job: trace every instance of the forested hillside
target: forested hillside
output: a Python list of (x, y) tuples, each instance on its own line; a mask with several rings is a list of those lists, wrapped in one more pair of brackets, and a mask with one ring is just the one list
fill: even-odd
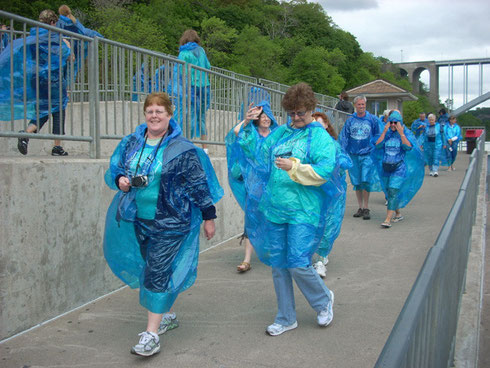
[(304, 81), (312, 85), (315, 91), (334, 96), (341, 91), (378, 78), (383, 78), (406, 89), (411, 90), (408, 80), (402, 79), (393, 72), (390, 62), (363, 51), (353, 35), (339, 28), (319, 4), (301, 0), (289, 1), (263, 0), (88, 0), (40, 0), (28, 2), (21, 0), (1, 0), (1, 9), (33, 19), (37, 19), (39, 12), (47, 7), (56, 10), (64, 3), (71, 7), (74, 14), (84, 25), (98, 31), (110, 39), (174, 55), (178, 54), (178, 41), (184, 29), (193, 28), (199, 33), (212, 65), (232, 70), (236, 72), (288, 84)]

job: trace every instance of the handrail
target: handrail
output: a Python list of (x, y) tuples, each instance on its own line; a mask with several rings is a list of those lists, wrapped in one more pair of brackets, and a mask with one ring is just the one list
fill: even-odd
[(448, 367), (452, 365), (459, 307), (464, 287), (467, 262), (471, 244), (471, 232), (475, 217), (479, 180), (485, 151), (484, 133), (478, 140), (477, 146), (470, 159), (470, 163), (456, 199), (434, 245), (430, 250), (384, 347), (376, 363), (375, 368), (388, 367), (394, 368), (407, 367)]

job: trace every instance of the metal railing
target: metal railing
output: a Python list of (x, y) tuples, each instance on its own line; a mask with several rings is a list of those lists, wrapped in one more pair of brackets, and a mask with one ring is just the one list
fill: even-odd
[[(102, 38), (89, 38), (0, 10), (0, 18), (8, 18), (11, 30), (5, 32), (11, 39), (4, 52), (13, 52), (14, 27), (22, 30), (14, 34), (24, 40), (24, 50), (28, 27), (37, 27), (46, 29), (61, 40), (65, 38), (78, 53), (77, 58), (68, 60), (64, 69), (59, 68), (59, 79), (66, 79), (66, 83), (49, 96), (49, 106), (62, 100), (64, 95), (68, 93), (69, 101), (65, 109), (65, 135), (51, 134), (53, 124), (50, 120), (40, 134), (18, 132), (26, 129), (32, 119), (39, 120), (39, 94), (46, 90), (51, 91), (51, 78), (41, 79), (38, 71), (36, 75), (37, 100), (28, 104), (25, 89), (31, 81), (27, 80), (24, 73), (23, 85), (24, 95), (24, 113), (22, 118), (12, 116), (10, 126), (4, 124), (0, 129), (0, 137), (22, 137), (40, 139), (60, 139), (90, 143), (89, 152), (91, 157), (100, 157), (102, 141), (118, 139), (133, 132), (135, 127), (144, 121), (143, 102), (148, 93), (156, 91), (168, 92), (175, 107), (174, 118), (180, 123), (184, 136), (198, 143), (224, 145), (225, 136), (244, 114), (244, 110), (251, 101), (258, 102), (262, 99), (268, 99), (279, 125), (287, 122), (287, 116), (281, 105), (282, 97), (289, 86), (240, 74), (214, 67), (210, 70), (186, 63), (172, 56), (120, 43)], [(339, 131), (348, 115), (333, 109), (332, 104), (336, 99), (316, 93), (319, 103), (318, 108), (329, 116), (334, 127)], [(29, 105), (35, 105), (36, 119), (28, 115), (26, 110)], [(47, 46), (48, 59), (61, 56)], [(12, 84), (10, 98), (13, 102), (14, 88)], [(33, 49), (40, 50), (39, 39)], [(15, 69), (11, 64), (11, 76)]]
[(475, 218), (479, 183), (483, 160), (485, 156), (485, 142), (484, 135), (477, 140), (477, 148), (473, 151), (467, 171), (454, 204), (433, 247), (429, 251), (421, 270), (387, 341), (374, 367), (407, 368), (412, 367), (422, 368), (449, 367), (453, 364), (456, 329), (461, 299), (464, 289), (467, 264), (471, 243), (471, 233)]

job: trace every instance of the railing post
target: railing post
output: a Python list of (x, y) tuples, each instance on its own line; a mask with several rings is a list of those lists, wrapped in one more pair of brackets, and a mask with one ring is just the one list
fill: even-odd
[(94, 37), (93, 41), (89, 44), (89, 59), (90, 61), (88, 65), (89, 83), (89, 107), (90, 135), (92, 140), (90, 144), (90, 157), (99, 159), (101, 155), (100, 138), (100, 114), (99, 91), (99, 86), (98, 82), (99, 78), (98, 61), (98, 37)]

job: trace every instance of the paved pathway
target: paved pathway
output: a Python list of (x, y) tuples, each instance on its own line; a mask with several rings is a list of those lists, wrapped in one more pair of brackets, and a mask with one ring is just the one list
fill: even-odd
[(123, 289), (60, 318), (12, 339), (0, 345), (0, 367), (247, 367), (356, 367), (373, 367), (422, 265), (428, 250), (434, 243), (456, 196), (470, 157), (462, 152), (458, 158), (458, 170), (454, 172), (441, 172), (437, 179), (427, 176), (422, 189), (404, 212), (405, 220), (389, 229), (381, 229), (379, 225), (385, 217), (384, 197), (379, 193), (373, 194), (370, 205), (373, 218), (369, 221), (351, 217), (357, 208), (354, 192), (349, 188), (345, 217), (341, 235), (335, 244), (328, 267), (326, 283), (335, 293), (334, 320), (331, 326), (322, 329), (316, 325), (314, 313), (298, 291), (296, 300), (299, 328), (277, 337), (265, 335), (265, 327), (273, 321), (276, 305), (270, 269), (253, 258), (251, 271), (245, 274), (237, 274), (235, 268), (244, 254), (236, 239), (201, 254), (198, 279), (195, 285), (178, 297), (175, 308), (182, 325), (163, 336), (162, 353), (147, 359), (131, 355), (129, 351), (146, 325), (146, 314), (138, 303), (137, 291)]

